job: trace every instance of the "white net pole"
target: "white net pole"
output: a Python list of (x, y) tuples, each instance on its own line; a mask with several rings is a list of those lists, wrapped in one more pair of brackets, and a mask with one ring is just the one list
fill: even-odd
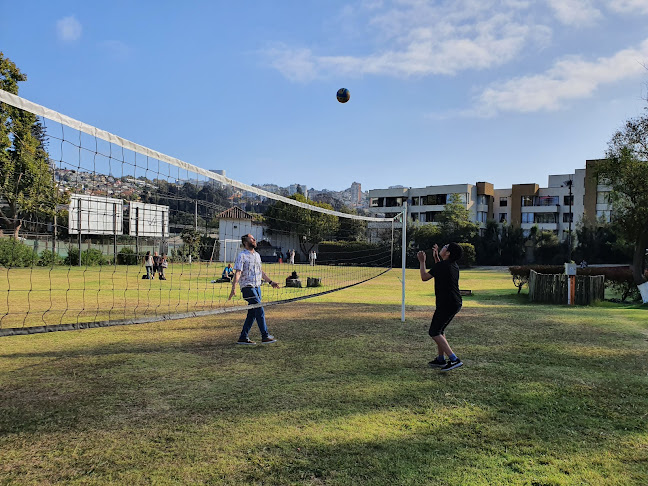
[(402, 293), (401, 318), (401, 322), (405, 322), (405, 307), (406, 289), (405, 285), (406, 271), (406, 265), (407, 247), (406, 243), (407, 239), (406, 236), (407, 230), (406, 226), (407, 216), (407, 201), (403, 201), (403, 207), (401, 216), (402, 226)]

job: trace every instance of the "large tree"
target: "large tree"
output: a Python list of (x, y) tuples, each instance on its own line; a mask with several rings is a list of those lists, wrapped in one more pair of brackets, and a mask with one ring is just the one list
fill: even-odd
[(442, 236), (447, 242), (453, 241), (458, 242), (473, 242), (479, 230), (479, 226), (471, 221), (469, 211), (461, 201), (458, 194), (453, 194), (442, 211), (438, 214), (437, 219), (439, 223), (439, 229)]
[[(270, 231), (283, 234), (294, 234), (298, 236), (302, 253), (307, 254), (318, 243), (326, 239), (330, 239), (334, 237), (339, 228), (338, 216), (326, 214), (279, 201), (268, 208), (265, 214), (266, 222)], [(300, 194), (294, 194), (291, 199), (314, 206), (326, 209), (334, 209), (329, 204), (313, 202)]]
[(605, 161), (597, 165), (596, 172), (600, 182), (609, 185), (611, 189), (610, 198), (613, 210), (613, 224), (617, 232), (633, 245), (633, 278), (637, 285), (645, 283), (646, 279), (644, 275), (645, 253), (648, 246), (648, 114), (627, 121), (621, 129), (615, 133), (609, 143)]
[[(11, 228), (16, 239), (25, 220), (35, 221), (39, 216), (52, 216), (56, 213), (57, 205), (65, 202), (66, 197), (59, 193), (48, 159), (44, 129), (36, 115), (0, 102), (0, 196), (6, 204), (0, 205), (0, 220), (5, 228)], [(27, 79), (14, 63), (0, 52), (0, 89), (18, 95), (18, 83)]]

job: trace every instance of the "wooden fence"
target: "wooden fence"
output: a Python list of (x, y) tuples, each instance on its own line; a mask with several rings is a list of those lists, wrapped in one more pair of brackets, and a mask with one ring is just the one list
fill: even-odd
[[(528, 284), (529, 288), (529, 297), (532, 302), (559, 304), (567, 304), (568, 280), (568, 276), (564, 274), (540, 274), (531, 270)], [(576, 276), (575, 300), (575, 304), (580, 305), (588, 305), (595, 301), (604, 299), (604, 275), (597, 275), (595, 276)]]

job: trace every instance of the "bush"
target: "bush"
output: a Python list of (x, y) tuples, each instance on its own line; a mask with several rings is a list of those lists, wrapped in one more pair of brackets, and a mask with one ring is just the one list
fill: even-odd
[(336, 242), (328, 241), (330, 242), (322, 242), (318, 244), (317, 264), (340, 265), (383, 265), (387, 263), (383, 261), (376, 261), (376, 251), (381, 245), (371, 243), (361, 242), (340, 241)]
[(117, 264), (122, 265), (138, 265), (139, 263), (138, 255), (136, 254), (134, 249), (130, 247), (124, 247), (117, 253)]
[(470, 243), (458, 243), (460, 247), (461, 247), (463, 251), (462, 256), (457, 263), (462, 267), (470, 267), (474, 265), (476, 260), (476, 253), (474, 245)]
[[(106, 265), (110, 264), (110, 260), (103, 255), (99, 249), (91, 248), (81, 252), (81, 266), (87, 266)], [(77, 247), (68, 247), (68, 255), (63, 262), (67, 265), (75, 266), (79, 265), (79, 251)]]
[(0, 238), (0, 265), (7, 267), (28, 267), (34, 265), (38, 260), (38, 255), (32, 248), (13, 238)]
[(37, 264), (43, 267), (49, 267), (57, 265), (63, 265), (63, 258), (62, 258), (54, 252), (50, 250), (44, 250), (41, 254)]

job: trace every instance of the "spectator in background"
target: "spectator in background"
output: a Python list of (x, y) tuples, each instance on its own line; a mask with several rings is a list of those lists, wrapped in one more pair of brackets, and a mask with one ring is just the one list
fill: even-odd
[(153, 258), (150, 252), (151, 251), (147, 251), (144, 257), (144, 265), (146, 269), (146, 278), (148, 279), (152, 279), (154, 278), (153, 267), (154, 263), (153, 262)]
[(153, 261), (153, 278), (155, 278), (155, 274), (160, 272), (161, 257), (159, 255), (157, 251), (154, 252)]
[(232, 267), (232, 264), (228, 264), (224, 269), (222, 273), (222, 279), (229, 282), (232, 280), (234, 271)]
[(162, 280), (166, 280), (165, 274), (165, 270), (168, 266), (168, 261), (167, 257), (165, 253), (163, 253), (160, 258), (159, 271), (159, 279)]

